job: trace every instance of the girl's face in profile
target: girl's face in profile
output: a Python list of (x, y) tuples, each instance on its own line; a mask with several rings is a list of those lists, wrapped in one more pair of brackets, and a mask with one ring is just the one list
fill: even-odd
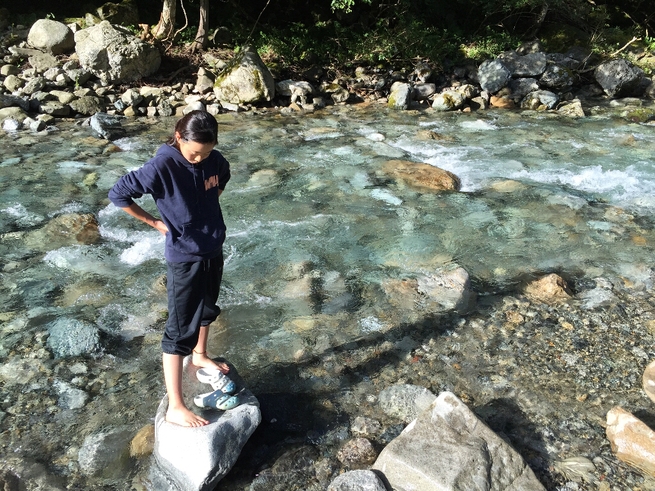
[(184, 140), (179, 133), (176, 132), (177, 147), (184, 158), (191, 164), (198, 164), (209, 156), (215, 145), (214, 143), (202, 143)]

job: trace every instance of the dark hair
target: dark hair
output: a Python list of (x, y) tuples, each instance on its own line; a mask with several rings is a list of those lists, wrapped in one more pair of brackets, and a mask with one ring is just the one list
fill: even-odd
[[(195, 110), (190, 112), (177, 121), (174, 132), (179, 134), (182, 141), (190, 141), (205, 144), (211, 143), (216, 144), (217, 142), (218, 125), (214, 116), (203, 110)], [(176, 144), (177, 140), (175, 134), (171, 138), (168, 143), (172, 145)]]

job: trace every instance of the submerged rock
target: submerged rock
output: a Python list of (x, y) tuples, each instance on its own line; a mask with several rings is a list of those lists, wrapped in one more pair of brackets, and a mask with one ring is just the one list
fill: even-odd
[(550, 274), (532, 282), (526, 286), (524, 292), (530, 299), (550, 304), (560, 303), (571, 298), (572, 294), (565, 280), (556, 274)]
[(78, 459), (82, 472), (87, 475), (101, 477), (107, 479), (119, 479), (123, 477), (129, 472), (130, 464), (129, 445), (134, 432), (129, 427), (121, 427), (93, 434), (86, 437), (79, 451)]
[(383, 412), (389, 416), (396, 418), (408, 423), (415, 419), (420, 414), (431, 406), (438, 397), (424, 387), (407, 384), (398, 384), (386, 388), (380, 392), (378, 399), (378, 403)]
[(426, 410), (383, 450), (372, 468), (381, 471), (394, 489), (418, 489), (425, 491), (488, 489), (496, 489), (508, 491), (530, 491), (545, 490), (521, 456), (471, 412), (466, 405), (450, 392), (442, 392), (430, 407)]
[(643, 388), (649, 398), (655, 403), (655, 361), (652, 361), (646, 368), (643, 375)]
[(98, 350), (100, 345), (99, 332), (97, 327), (88, 323), (76, 319), (66, 318), (60, 318), (48, 325), (49, 336), (47, 342), (48, 347), (52, 350), (56, 358), (61, 358), (71, 356), (76, 356), (93, 353)]
[(401, 160), (390, 160), (385, 163), (383, 168), (384, 172), (400, 179), (410, 185), (428, 190), (441, 191), (458, 191), (461, 187), (461, 181), (457, 176), (450, 172), (429, 164), (412, 162)]

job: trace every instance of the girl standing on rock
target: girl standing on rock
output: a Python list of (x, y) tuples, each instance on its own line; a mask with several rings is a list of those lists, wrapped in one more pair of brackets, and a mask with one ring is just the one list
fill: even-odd
[[(206, 111), (192, 111), (176, 123), (173, 137), (158, 149), (155, 156), (140, 168), (122, 177), (108, 193), (113, 204), (165, 235), (165, 256), (167, 263), (168, 318), (162, 342), (164, 376), (169, 403), (165, 420), (179, 425), (196, 427), (206, 425), (208, 421), (189, 410), (184, 403), (182, 395), (182, 380), (183, 358), (192, 354), (192, 365), (205, 368), (215, 368), (226, 374), (230, 370), (226, 363), (216, 362), (207, 356), (208, 327), (221, 312), (216, 304), (222, 279), (223, 263), (222, 247), (226, 229), (218, 199), (230, 178), (229, 162), (216, 149), (218, 127), (216, 119)], [(132, 200), (149, 193), (156, 203), (161, 219), (156, 219)]]

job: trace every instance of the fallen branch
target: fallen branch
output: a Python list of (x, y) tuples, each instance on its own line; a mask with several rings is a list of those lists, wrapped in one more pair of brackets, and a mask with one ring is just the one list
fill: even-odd
[(621, 48), (610, 55), (612, 57), (617, 55), (629, 47), (628, 46), (637, 41), (641, 41), (642, 39), (643, 38), (638, 38), (635, 36), (633, 36), (633, 38)]

